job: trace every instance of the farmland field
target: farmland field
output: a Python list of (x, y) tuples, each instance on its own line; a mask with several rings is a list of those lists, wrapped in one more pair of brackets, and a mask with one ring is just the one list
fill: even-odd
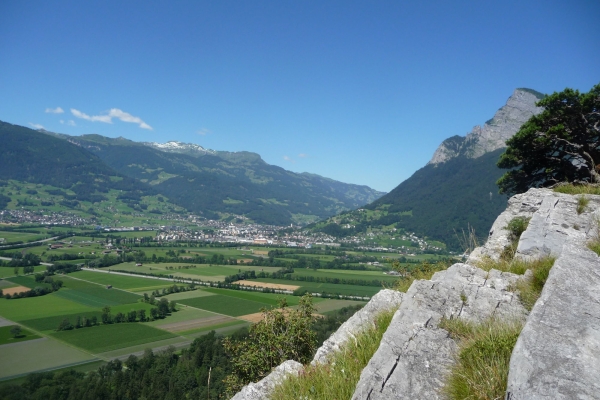
[(40, 339), (21, 342), (10, 345), (0, 346), (0, 379), (46, 369), (53, 368), (87, 362), (95, 359), (95, 357), (87, 353), (49, 338)]
[[(294, 275), (301, 276), (312, 276), (316, 278), (325, 278), (340, 279), (364, 280), (368, 281), (377, 280), (393, 283), (398, 279), (397, 277), (386, 275), (381, 271), (371, 271), (349, 270), (339, 270), (321, 269), (317, 270), (301, 269), (294, 269)], [(302, 285), (303, 281), (289, 281), (297, 285)]]
[[(211, 265), (201, 264), (169, 263), (145, 264), (142, 266), (135, 266), (135, 263), (123, 263), (102, 269), (107, 270), (143, 273), (166, 276), (172, 275), (176, 277), (191, 279), (197, 279), (209, 281), (222, 281), (227, 276), (236, 274), (240, 271), (249, 271), (253, 270), (257, 272), (263, 271), (269, 273), (275, 272), (281, 268), (275, 267), (249, 266), (241, 265)], [(173, 270), (168, 268), (173, 266)]]
[(79, 313), (85, 314), (95, 310), (94, 308), (88, 307), (57, 296), (55, 292), (44, 296), (16, 299), (0, 299), (0, 316), (7, 318), (14, 321), (20, 321), (51, 316)]
[(83, 271), (79, 271), (71, 274), (69, 276), (104, 285), (111, 285), (116, 288), (137, 291), (150, 291), (161, 288), (172, 286), (173, 282), (164, 281), (148, 278), (122, 275), (99, 272)]
[(331, 294), (349, 295), (365, 297), (366, 296), (371, 296), (380, 291), (383, 287), (369, 286), (362, 286), (339, 284), (322, 283), (316, 282), (294, 281), (278, 279), (264, 278), (258, 279), (251, 279), (251, 281), (255, 281), (271, 283), (288, 284), (291, 282), (298, 285), (303, 289), (305, 289), (310, 292), (317, 293), (325, 292)]
[(225, 315), (234, 316), (232, 317), (258, 312), (263, 308), (269, 307), (267, 303), (247, 300), (229, 296), (221, 295), (216, 295), (212, 296), (202, 297), (181, 300), (179, 303)]
[[(0, 267), (0, 278), (4, 278), (13, 277), (15, 276), (14, 271), (14, 267)], [(40, 265), (34, 267), (34, 272), (38, 273), (46, 270), (46, 266)], [(23, 269), (24, 268), (20, 267), (18, 272), (22, 273)]]
[(41, 337), (39, 336), (27, 330), (28, 329), (21, 328), (21, 332), (20, 337), (14, 338), (10, 331), (16, 325), (9, 325), (0, 327), (0, 345), (15, 343), (30, 340), (37, 339)]
[(151, 342), (171, 338), (175, 336), (168, 332), (145, 325), (141, 323), (122, 323), (118, 324), (104, 325), (74, 330), (57, 332), (50, 336), (94, 353), (99, 353)]
[(103, 286), (81, 280), (68, 277), (63, 277), (64, 288), (59, 290), (55, 295), (92, 307), (102, 307), (106, 305), (111, 306), (122, 304), (134, 303), (140, 300), (141, 296), (117, 289), (108, 289)]
[(203, 289), (203, 290), (210, 293), (219, 294), (246, 300), (260, 302), (268, 305), (277, 306), (279, 303), (278, 299), (282, 297), (286, 298), (288, 305), (296, 305), (299, 303), (300, 297), (295, 296), (256, 292), (226, 289), (210, 288)]

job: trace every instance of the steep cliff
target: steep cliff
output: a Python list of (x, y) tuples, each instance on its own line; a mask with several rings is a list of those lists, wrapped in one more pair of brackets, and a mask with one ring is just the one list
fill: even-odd
[(489, 120), (482, 126), (475, 126), (472, 131), (464, 137), (456, 136), (447, 139), (438, 147), (428, 164), (439, 164), (460, 156), (464, 156), (468, 158), (476, 158), (506, 146), (505, 142), (515, 134), (523, 124), (532, 116), (539, 113), (543, 110), (534, 104), (544, 96), (542, 94), (530, 89), (519, 88), (514, 91), (505, 104), (496, 113), (493, 118)]

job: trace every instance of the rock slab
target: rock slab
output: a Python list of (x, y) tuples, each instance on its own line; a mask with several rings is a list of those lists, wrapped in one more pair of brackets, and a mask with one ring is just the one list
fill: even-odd
[(269, 394), (273, 389), (290, 375), (298, 375), (303, 367), (301, 363), (292, 360), (288, 360), (277, 367), (267, 376), (258, 382), (244, 386), (241, 391), (236, 394), (231, 400), (260, 400), (268, 398)]
[(596, 254), (582, 246), (574, 244), (567, 244), (553, 266), (540, 298), (535, 305), (517, 342), (511, 358), (506, 399), (514, 400), (561, 399), (600, 399), (600, 259)]
[(457, 345), (447, 332), (438, 326), (442, 318), (462, 318), (477, 321), (496, 315), (511, 318), (524, 319), (526, 312), (514, 294), (504, 289), (517, 279), (516, 275), (494, 271), (487, 272), (466, 264), (455, 264), (447, 270), (436, 273), (430, 281), (423, 280), (415, 281), (405, 295), (401, 304), (385, 334), (378, 349), (362, 372), (353, 396), (352, 400), (367, 400), (401, 398), (420, 399), (442, 399), (441, 390), (448, 368), (453, 362), (457, 349)]
[(317, 351), (311, 364), (321, 363), (325, 363), (329, 355), (339, 350), (346, 342), (357, 334), (369, 327), (374, 323), (378, 314), (386, 310), (396, 309), (400, 306), (404, 294), (396, 290), (384, 289), (377, 293), (362, 309), (358, 311), (335, 331), (323, 344)]

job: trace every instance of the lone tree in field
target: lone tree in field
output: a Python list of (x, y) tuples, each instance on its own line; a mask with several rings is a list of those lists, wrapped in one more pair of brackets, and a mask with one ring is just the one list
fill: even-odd
[(15, 326), (10, 329), (10, 331), (11, 335), (15, 338), (17, 338), (21, 336), (22, 332), (22, 330), (20, 326)]
[(501, 193), (513, 194), (525, 192), (531, 187), (543, 187), (562, 182), (575, 182), (600, 183), (599, 164), (600, 160), (600, 83), (585, 94), (568, 88), (561, 92), (552, 94), (539, 101), (537, 105), (545, 108), (541, 114), (531, 117), (507, 143), (508, 148), (501, 156), (497, 164), (501, 168), (511, 169), (497, 181)]

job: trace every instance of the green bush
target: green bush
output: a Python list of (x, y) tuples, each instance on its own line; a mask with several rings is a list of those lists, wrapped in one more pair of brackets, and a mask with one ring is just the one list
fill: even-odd
[(316, 334), (311, 328), (314, 318), (313, 314), (315, 309), (312, 303), (312, 296), (308, 294), (301, 298), (298, 309), (294, 310), (288, 308), (285, 299), (280, 300), (280, 309), (263, 310), (263, 320), (251, 326), (247, 339), (242, 341), (235, 341), (230, 338), (224, 338), (223, 345), (232, 359), (232, 374), (226, 378), (227, 392), (231, 395), (235, 394), (245, 385), (251, 382), (255, 382), (263, 378), (274, 368), (286, 360), (293, 360), (303, 363), (309, 362), (316, 348)]

